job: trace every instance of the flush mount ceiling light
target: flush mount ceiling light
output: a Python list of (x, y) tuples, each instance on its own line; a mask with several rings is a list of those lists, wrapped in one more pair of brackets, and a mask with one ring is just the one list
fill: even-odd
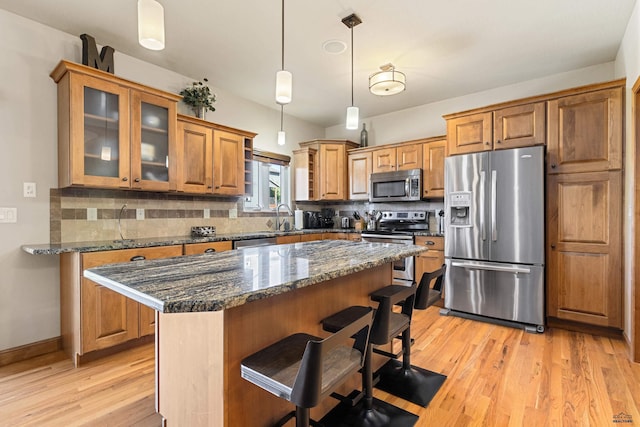
[(281, 3), (282, 18), (281, 23), (281, 70), (276, 73), (276, 92), (275, 96), (277, 104), (287, 104), (291, 102), (292, 98), (292, 74), (284, 69), (284, 18), (284, 0)]
[(139, 43), (144, 47), (151, 50), (160, 50), (164, 49), (165, 45), (164, 18), (164, 10), (161, 4), (154, 0), (138, 0), (137, 6), (138, 8), (138, 31)]
[(354, 106), (354, 86), (353, 81), (354, 59), (353, 27), (363, 22), (355, 13), (343, 18), (342, 21), (351, 31), (351, 106), (347, 108), (346, 125), (346, 129), (353, 130), (358, 129), (359, 113), (359, 108)]
[(340, 40), (326, 40), (322, 46), (324, 51), (329, 54), (336, 55), (343, 53), (347, 47), (346, 43)]
[(380, 66), (381, 71), (372, 74), (369, 78), (369, 89), (372, 94), (380, 96), (385, 96), (397, 94), (405, 90), (406, 84), (406, 77), (404, 73), (395, 70), (394, 65), (390, 63)]

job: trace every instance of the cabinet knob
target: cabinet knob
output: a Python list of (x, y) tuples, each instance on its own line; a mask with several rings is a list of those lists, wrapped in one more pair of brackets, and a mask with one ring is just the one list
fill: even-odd
[(555, 244), (551, 244), (551, 249), (554, 249), (555, 251), (556, 245)]
[(125, 182), (128, 181), (128, 177), (123, 177), (122, 180), (123, 181)]
[(501, 142), (501, 140), (497, 140), (497, 143), (500, 144)]
[(490, 145), (489, 141), (487, 141), (486, 140), (485, 145)]
[(135, 177), (134, 182), (139, 183), (141, 181), (140, 178), (136, 178)]
[(219, 186), (214, 187), (217, 189), (218, 189), (221, 187)]
[(210, 185), (206, 187), (209, 189), (212, 189), (212, 186)]
[(554, 169), (556, 168), (556, 164), (551, 164), (551, 168)]

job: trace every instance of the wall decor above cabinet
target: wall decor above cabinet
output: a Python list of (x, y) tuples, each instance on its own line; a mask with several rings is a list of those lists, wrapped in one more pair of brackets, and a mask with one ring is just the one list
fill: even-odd
[[(253, 133), (230, 128), (196, 119), (191, 120), (188, 131), (182, 123), (178, 130), (177, 102), (183, 97), (119, 78), (101, 70), (62, 60), (50, 75), (58, 86), (58, 187), (76, 186), (154, 191), (178, 191), (227, 195), (243, 195), (252, 181), (245, 172), (247, 163), (251, 161)], [(200, 125), (203, 131), (198, 140), (194, 133), (186, 133)], [(210, 143), (206, 140), (206, 127), (209, 131)], [(182, 122), (190, 120), (181, 117)]]

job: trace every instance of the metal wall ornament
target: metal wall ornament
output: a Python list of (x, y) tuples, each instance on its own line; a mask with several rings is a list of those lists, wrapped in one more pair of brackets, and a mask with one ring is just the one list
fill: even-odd
[(109, 46), (104, 46), (98, 55), (97, 45), (94, 38), (90, 35), (86, 34), (82, 34), (80, 37), (82, 41), (82, 64), (94, 68), (113, 74), (115, 74), (114, 65), (114, 54), (115, 50)]

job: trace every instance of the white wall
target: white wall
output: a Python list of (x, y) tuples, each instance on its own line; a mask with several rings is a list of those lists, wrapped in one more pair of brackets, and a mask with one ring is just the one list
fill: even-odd
[[(614, 62), (603, 64), (506, 86), (420, 106), (383, 115), (366, 118), (360, 120), (367, 124), (367, 129), (369, 133), (369, 145), (379, 145), (388, 143), (404, 141), (446, 134), (446, 123), (442, 116), (448, 114), (459, 112), (494, 104), (557, 91), (598, 82), (614, 80)], [(325, 137), (358, 141), (360, 130), (354, 131), (347, 131), (343, 123), (326, 129)]]
[(625, 238), (624, 245), (624, 260), (625, 270), (624, 285), (625, 305), (624, 309), (625, 327), (625, 333), (630, 341), (631, 330), (634, 279), (633, 274), (636, 265), (633, 247), (633, 238), (635, 231), (634, 215), (635, 203), (634, 199), (635, 189), (634, 176), (636, 167), (635, 162), (636, 150), (633, 130), (632, 111), (633, 97), (632, 88), (640, 76), (640, 53), (638, 49), (640, 45), (640, 3), (637, 2), (629, 22), (615, 62), (615, 71), (616, 77), (626, 77), (626, 92), (625, 96), (626, 104), (625, 112), (626, 116), (625, 143), (625, 200), (623, 220), (624, 234)]
[[(77, 36), (64, 33), (4, 11), (0, 9), (0, 59), (0, 141), (2, 152), (0, 159), (0, 207), (18, 207), (18, 220), (17, 224), (0, 224), (0, 350), (59, 336), (59, 260), (57, 256), (34, 256), (20, 250), (22, 244), (49, 243), (49, 188), (57, 188), (57, 121), (56, 86), (49, 74), (61, 59), (81, 62), (81, 40)], [(285, 127), (288, 133), (287, 146), (277, 147), (276, 136), (279, 126), (279, 110), (264, 107), (233, 95), (220, 88), (211, 87), (218, 94), (217, 111), (207, 113), (207, 120), (258, 133), (253, 145), (264, 150), (290, 154), (297, 141), (317, 138), (324, 134), (323, 128), (286, 116)], [(117, 75), (144, 84), (176, 93), (192, 81), (192, 77), (185, 77), (116, 52), (115, 65)], [(37, 182), (37, 199), (27, 199), (22, 197), (23, 182)], [(108, 40), (97, 40), (108, 45)]]

